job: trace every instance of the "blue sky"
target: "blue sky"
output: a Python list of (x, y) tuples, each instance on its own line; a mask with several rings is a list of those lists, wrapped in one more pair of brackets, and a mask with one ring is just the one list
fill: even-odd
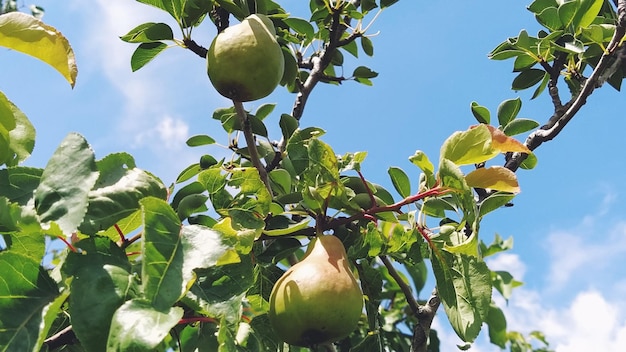
[[(626, 161), (623, 157), (626, 102), (623, 94), (607, 86), (594, 93), (578, 115), (554, 141), (545, 144), (536, 152), (540, 162), (535, 170), (518, 172), (522, 190), (513, 207), (500, 210), (484, 221), (480, 232), (483, 240), (490, 243), (495, 233), (515, 239), (515, 249), (488, 260), (493, 270), (508, 270), (526, 284), (515, 292), (506, 309), (510, 328), (525, 332), (542, 329), (556, 351), (618, 351), (626, 344), (626, 276), (623, 269), (626, 263)], [(517, 35), (522, 28), (534, 34), (540, 27), (525, 8), (530, 1), (416, 1), (404, 0), (385, 11), (371, 28), (376, 55), (348, 62), (344, 68), (347, 76), (356, 65), (366, 65), (380, 73), (371, 88), (349, 81), (340, 86), (319, 85), (312, 94), (301, 124), (327, 129), (324, 139), (339, 153), (366, 150), (365, 177), (389, 187), (387, 167), (398, 165), (417, 180), (418, 172), (406, 159), (420, 148), (436, 161), (441, 143), (452, 133), (475, 123), (468, 108), (473, 100), (495, 112), (501, 100), (522, 97), (521, 116), (544, 122), (553, 111), (547, 95), (530, 102), (530, 92), (510, 91), (512, 62), (489, 61), (486, 54), (507, 37)], [(147, 21), (174, 23), (159, 11), (130, 0), (70, 0), (62, 1), (40, 0), (35, 3), (47, 9), (44, 19), (68, 37), (75, 51), (79, 72), (76, 87), (72, 90), (60, 75), (40, 62), (20, 54), (0, 49), (0, 89), (31, 119), (38, 131), (37, 146), (27, 165), (42, 167), (68, 132), (77, 131), (89, 140), (99, 158), (113, 152), (126, 151), (135, 156), (138, 166), (159, 175), (166, 184), (173, 182), (179, 171), (207, 152), (226, 156), (226, 152), (217, 148), (206, 150), (186, 148), (184, 141), (191, 135), (203, 133), (227, 143), (221, 128), (210, 116), (215, 109), (230, 104), (213, 90), (205, 74), (205, 62), (186, 50), (171, 48), (135, 74), (130, 71), (130, 57), (135, 47), (117, 38), (136, 26)], [(290, 111), (295, 96), (280, 88), (265, 100), (245, 104), (250, 111), (265, 103), (278, 103), (275, 112), (265, 121), (269, 125), (276, 124), (281, 113)], [(458, 341), (442, 317), (435, 321), (444, 344), (441, 350), (452, 350)], [(216, 30), (207, 24), (193, 31), (198, 42), (208, 46)], [(302, 1), (284, 0), (283, 7), (296, 16), (304, 16)], [(497, 351), (484, 333), (472, 351)], [(273, 139), (279, 139), (278, 129), (273, 129)]]

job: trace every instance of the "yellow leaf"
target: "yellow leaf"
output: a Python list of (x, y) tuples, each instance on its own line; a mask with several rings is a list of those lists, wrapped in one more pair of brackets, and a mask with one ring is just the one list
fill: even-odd
[(491, 147), (498, 150), (503, 153), (510, 152), (521, 152), (531, 154), (531, 152), (524, 144), (513, 138), (508, 136), (498, 129), (490, 125), (486, 125), (490, 132), (492, 136), (492, 140)]
[(66, 80), (74, 87), (77, 74), (77, 68), (74, 53), (67, 39), (57, 30), (53, 27), (46, 24), (34, 17), (20, 12), (13, 12), (0, 15), (0, 45), (23, 53), (34, 57), (50, 65), (65, 77)]
[(469, 187), (482, 188), (514, 193), (520, 193), (520, 188), (515, 173), (506, 168), (499, 166), (493, 166), (495, 167), (483, 168), (479, 168), (469, 173), (464, 177)]

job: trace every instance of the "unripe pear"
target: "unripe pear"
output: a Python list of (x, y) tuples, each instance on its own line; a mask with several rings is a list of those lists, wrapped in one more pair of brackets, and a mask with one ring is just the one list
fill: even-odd
[(363, 299), (362, 292), (349, 267), (345, 249), (341, 241), (336, 236), (322, 235), (312, 240), (303, 259), (289, 269), (285, 273), (275, 284), (270, 297), (269, 321), (276, 334), (288, 344), (306, 347), (336, 341), (348, 335), (356, 328), (363, 309)]
[(242, 102), (260, 99), (272, 93), (282, 78), (284, 69), (284, 59), (282, 51), (276, 39), (275, 29), (270, 19), (260, 14), (253, 14), (246, 18), (240, 23), (227, 28), (215, 37), (207, 53), (207, 73), (213, 85), (220, 94), (236, 101)]

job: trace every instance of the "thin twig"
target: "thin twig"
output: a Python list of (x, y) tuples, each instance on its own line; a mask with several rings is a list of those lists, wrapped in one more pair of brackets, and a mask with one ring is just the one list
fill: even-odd
[(73, 330), (72, 326), (71, 324), (57, 333), (44, 340), (43, 345), (47, 347), (49, 350), (53, 350), (59, 347), (64, 346), (70, 345), (75, 343), (78, 341)]
[(242, 102), (235, 101), (233, 100), (234, 107), (242, 126), (243, 133), (245, 138), (251, 162), (258, 172), (261, 179), (270, 193), (272, 195), (272, 191), (267, 172), (260, 159), (256, 145), (256, 141), (252, 129), (247, 113), (244, 108)]
[(402, 278), (398, 273), (392, 263), (387, 256), (381, 255), (379, 257), (387, 269), (389, 273), (399, 286), (402, 291), (411, 310), (417, 317), (420, 311), (420, 306), (416, 300), (410, 287)]

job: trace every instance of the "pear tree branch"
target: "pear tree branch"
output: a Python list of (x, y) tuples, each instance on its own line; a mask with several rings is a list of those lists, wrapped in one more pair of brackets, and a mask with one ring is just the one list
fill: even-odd
[[(539, 129), (529, 135), (524, 144), (532, 151), (539, 147), (542, 144), (555, 138), (586, 103), (588, 97), (592, 94), (595, 89), (600, 87), (611, 75), (606, 73), (613, 68), (617, 68), (626, 55), (621, 44), (626, 32), (626, 0), (618, 0), (617, 5), (618, 21), (614, 34), (605, 51), (589, 78), (585, 82), (581, 90), (569, 102), (560, 107), (560, 100), (556, 100), (556, 85), (550, 87), (550, 94), (553, 99), (555, 107), (555, 112), (546, 124)], [(527, 154), (518, 152), (508, 155), (504, 166), (512, 171), (516, 171), (527, 157)], [(554, 70), (558, 69), (555, 64)]]
[(249, 157), (252, 164), (258, 171), (261, 179), (270, 193), (272, 195), (272, 191), (267, 172), (264, 166), (261, 162), (258, 151), (256, 146), (256, 142), (248, 115), (243, 106), (243, 102), (235, 101), (233, 100), (234, 107), (241, 124), (248, 150)]

